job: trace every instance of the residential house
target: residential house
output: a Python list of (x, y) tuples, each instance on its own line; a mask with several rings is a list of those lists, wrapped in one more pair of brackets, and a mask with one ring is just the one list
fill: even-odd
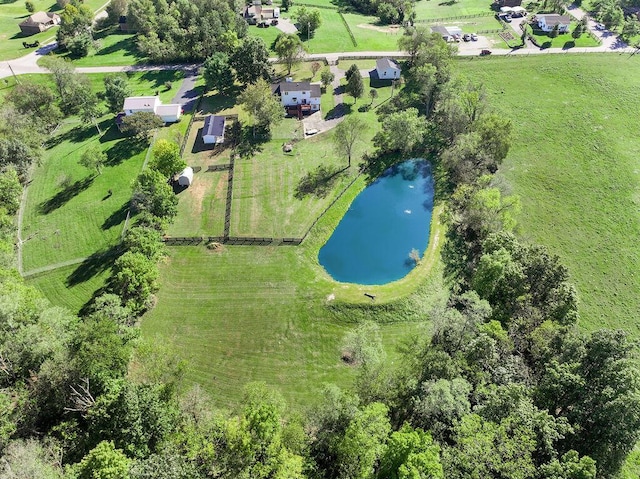
[(182, 111), (182, 106), (179, 104), (169, 104), (163, 105), (158, 96), (142, 96), (140, 97), (129, 97), (125, 99), (123, 108), (126, 116), (130, 115), (137, 112), (151, 112), (159, 116), (164, 122), (168, 123), (177, 122), (180, 118)]
[(26, 35), (33, 35), (47, 30), (59, 24), (61, 20), (60, 16), (56, 13), (39, 11), (33, 14), (19, 24), (21, 32)]
[(210, 115), (206, 117), (202, 133), (202, 139), (205, 144), (211, 144), (222, 143), (224, 142), (225, 124), (225, 117), (223, 116)]
[(384, 80), (389, 79), (391, 80), (400, 78), (401, 70), (399, 66), (392, 60), (388, 58), (382, 58), (376, 60), (376, 71), (379, 79)]
[(246, 6), (243, 11), (243, 17), (249, 24), (254, 25), (261, 21), (276, 19), (280, 17), (280, 8), (271, 6), (263, 6), (261, 0), (254, 0), (252, 4)]
[(571, 16), (567, 15), (551, 14), (539, 14), (535, 16), (535, 20), (538, 26), (542, 31), (547, 32), (551, 32), (558, 25), (558, 33), (565, 33), (569, 32)]
[(305, 113), (311, 113), (320, 110), (321, 87), (318, 83), (285, 81), (280, 83), (271, 85), (273, 93), (279, 96), (281, 103), (286, 109), (288, 114), (300, 117)]

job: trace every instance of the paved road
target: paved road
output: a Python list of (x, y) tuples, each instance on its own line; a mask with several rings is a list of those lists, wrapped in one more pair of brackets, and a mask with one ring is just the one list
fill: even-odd
[(185, 78), (181, 83), (178, 91), (172, 100), (172, 103), (178, 103), (182, 105), (184, 111), (192, 111), (195, 107), (196, 101), (197, 103), (198, 92), (195, 87), (195, 84), (197, 80), (198, 72), (198, 67), (185, 70)]

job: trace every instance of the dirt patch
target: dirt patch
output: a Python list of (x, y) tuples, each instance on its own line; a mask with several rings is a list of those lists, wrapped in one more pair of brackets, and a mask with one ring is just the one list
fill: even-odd
[(378, 32), (385, 33), (398, 34), (400, 31), (401, 25), (390, 25), (385, 27), (368, 24), (358, 24), (357, 27), (360, 28), (377, 31)]
[(205, 181), (201, 178), (196, 177), (196, 181), (192, 183), (189, 189), (190, 196), (192, 197), (192, 213), (194, 217), (199, 217), (202, 213), (203, 205), (203, 199), (206, 192), (209, 186), (209, 182)]

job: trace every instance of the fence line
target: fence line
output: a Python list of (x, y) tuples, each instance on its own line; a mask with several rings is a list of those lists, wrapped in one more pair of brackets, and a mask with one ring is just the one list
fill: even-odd
[(190, 120), (180, 147), (180, 156), (182, 157), (189, 137), (192, 125), (197, 116), (196, 113), (197, 112), (204, 94), (205, 93), (201, 93), (194, 107), (193, 113)]
[(415, 20), (415, 23), (430, 23), (450, 21), (455, 20), (472, 18), (489, 17), (495, 17), (495, 14), (485, 12), (485, 13), (466, 15), (455, 16), (429, 19), (421, 19)]
[(349, 25), (343, 15), (342, 12), (338, 12), (341, 19), (347, 30), (351, 40), (354, 46), (357, 47), (358, 45), (356, 40), (351, 30)]
[(296, 246), (302, 244), (303, 238), (287, 237), (278, 238), (274, 237), (244, 237), (240, 236), (226, 237), (215, 236), (211, 237), (199, 236), (201, 237), (173, 237), (165, 236), (162, 240), (167, 246), (197, 246), (203, 244), (208, 244), (214, 242), (231, 245), (260, 246)]
[(339, 10), (339, 7), (326, 5), (319, 5), (296, 1), (295, 4), (297, 6), (306, 6), (316, 8), (334, 10)]

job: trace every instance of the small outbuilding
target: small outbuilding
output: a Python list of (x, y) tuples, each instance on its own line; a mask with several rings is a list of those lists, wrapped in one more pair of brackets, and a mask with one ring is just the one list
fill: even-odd
[(40, 11), (31, 15), (21, 23), (19, 25), (21, 32), (26, 35), (33, 35), (45, 31), (54, 26), (60, 24), (61, 18), (57, 13)]
[(138, 112), (151, 112), (157, 115), (166, 123), (177, 122), (180, 118), (182, 111), (182, 106), (179, 104), (169, 104), (163, 105), (158, 96), (142, 96), (138, 97), (128, 97), (125, 99), (123, 108), (124, 112), (127, 116)]
[(202, 133), (202, 139), (205, 144), (211, 144), (222, 143), (224, 142), (225, 122), (225, 117), (223, 116), (210, 115), (206, 117)]
[(401, 70), (399, 66), (392, 60), (388, 58), (382, 58), (376, 60), (376, 70), (379, 79), (383, 80), (390, 79), (396, 79), (400, 78)]
[(192, 168), (191, 167), (187, 167), (179, 174), (178, 179), (178, 185), (187, 187), (191, 185), (193, 181), (193, 175), (194, 173)]

